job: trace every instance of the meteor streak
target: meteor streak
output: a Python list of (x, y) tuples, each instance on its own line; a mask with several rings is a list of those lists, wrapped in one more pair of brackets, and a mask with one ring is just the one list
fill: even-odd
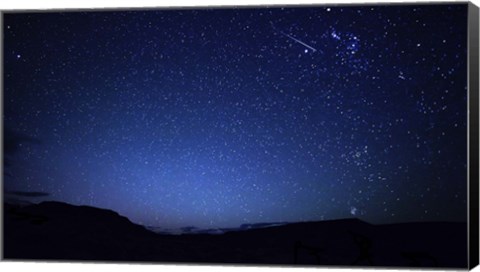
[(318, 50), (309, 45), (294, 37), (284, 32), (280, 31), (281, 34), (291, 39), (296, 42), (301, 44), (311, 50), (313, 51), (311, 52), (315, 52)]
[(315, 52), (318, 50), (313, 47), (298, 39), (293, 36), (282, 31), (277, 30), (273, 24), (272, 22), (271, 24), (272, 28), (276, 31), (277, 31), (284, 36), (302, 45), (311, 50), (313, 51), (311, 52)]

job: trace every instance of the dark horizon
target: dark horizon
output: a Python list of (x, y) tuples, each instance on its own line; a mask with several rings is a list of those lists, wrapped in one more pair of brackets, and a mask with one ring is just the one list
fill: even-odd
[(52, 200), (113, 210), (135, 222), (147, 226), (217, 228), (255, 223), (317, 221), (355, 217), (375, 224), (410, 222), (467, 222), (467, 3), (454, 4), (385, 6), (379, 5), (271, 8), (153, 10), (76, 12), (4, 13), (4, 196), (35, 201)]
[[(351, 217), (332, 218), (320, 220), (294, 221), (263, 221), (244, 223), (239, 225), (217, 226), (200, 227), (193, 225), (170, 226), (166, 225), (149, 225), (136, 222), (126, 215), (122, 214), (117, 211), (103, 207), (93, 206), (81, 204), (77, 204), (54, 200), (34, 201), (29, 201), (29, 197), (22, 199), (20, 194), (18, 198), (4, 198), (4, 203), (19, 207), (42, 204), (43, 203), (55, 203), (71, 205), (77, 207), (87, 207), (116, 212), (120, 216), (125, 217), (134, 224), (138, 224), (145, 227), (147, 229), (155, 232), (168, 230), (165, 232), (176, 231), (190, 228), (198, 230), (227, 230), (232, 231), (239, 230), (243, 230), (243, 227), (250, 225), (257, 229), (256, 225), (285, 225), (303, 223), (314, 223), (338, 221), (358, 220), (367, 224), (376, 226), (387, 225), (426, 223), (430, 223), (434, 224), (439, 223), (467, 223), (467, 221), (460, 221), (462, 220), (455, 221), (441, 220), (435, 221), (423, 220), (401, 221), (396, 222), (394, 221), (383, 223), (371, 222), (358, 217)], [(36, 194), (39, 192), (33, 192), (31, 194)], [(29, 194), (28, 192), (22, 192), (25, 194)], [(5, 194), (8, 195), (9, 191)]]
[(190, 227), (177, 231), (154, 230), (150, 231), (141, 226), (133, 224), (124, 217), (110, 211), (84, 206), (80, 207), (58, 202), (45, 203), (21, 207), (9, 205), (5, 205), (4, 225), (5, 229), (4, 258), (10, 260), (53, 260), (86, 261), (158, 262), (221, 263), (283, 265), (323, 265), (397, 267), (449, 267), (463, 268), (468, 266), (466, 251), (467, 243), (467, 224), (450, 222), (408, 223), (381, 225), (371, 225), (357, 219), (350, 219), (273, 225), (243, 225), (239, 228), (224, 230), (207, 230)]

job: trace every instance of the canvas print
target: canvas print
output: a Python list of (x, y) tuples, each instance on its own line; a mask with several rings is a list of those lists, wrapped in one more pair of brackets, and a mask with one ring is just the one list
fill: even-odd
[(467, 17), (467, 3), (432, 5), (377, 5), (198, 8), (169, 8), (165, 9), (10, 12), (3, 13), (3, 257), (8, 260), (49, 260), (168, 263), (198, 263), (252, 265), (380, 267), (467, 267), (467, 188)]

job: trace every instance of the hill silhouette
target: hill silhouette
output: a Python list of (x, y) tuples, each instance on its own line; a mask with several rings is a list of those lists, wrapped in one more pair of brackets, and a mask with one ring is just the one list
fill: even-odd
[(348, 219), (327, 221), (280, 224), (265, 223), (245, 225), (236, 231), (228, 231), (222, 234), (197, 233), (178, 235), (171, 235), (154, 233), (143, 226), (132, 223), (129, 219), (113, 211), (87, 206), (76, 206), (59, 202), (44, 202), (25, 206), (4, 203), (4, 258), (10, 260), (71, 260), (94, 261), (161, 262), (218, 263), (300, 265), (360, 266), (437, 267), (466, 268), (467, 264), (467, 223), (430, 222), (383, 225), (373, 225), (357, 219)]

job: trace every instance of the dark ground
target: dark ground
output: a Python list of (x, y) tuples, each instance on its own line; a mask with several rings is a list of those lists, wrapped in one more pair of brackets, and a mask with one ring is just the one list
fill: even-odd
[(295, 223), (278, 226), (230, 232), (218, 235), (206, 234), (193, 234), (175, 235), (157, 234), (131, 222), (125, 217), (119, 215), (115, 212), (87, 206), (75, 206), (58, 202), (45, 202), (24, 207), (4, 203), (4, 258), (10, 260), (56, 260), (158, 262), (219, 263), (289, 265), (374, 266), (419, 267), (423, 266), (436, 267), (467, 268), (467, 223), (426, 222), (383, 225), (372, 225), (357, 219)]

